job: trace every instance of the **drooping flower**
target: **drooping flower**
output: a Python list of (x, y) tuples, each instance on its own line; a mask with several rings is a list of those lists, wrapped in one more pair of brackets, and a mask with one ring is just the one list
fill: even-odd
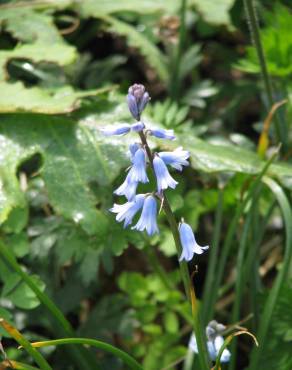
[(157, 224), (157, 203), (155, 197), (151, 195), (149, 195), (145, 199), (141, 215), (137, 223), (132, 229), (135, 229), (141, 231), (146, 230), (146, 231), (150, 236), (154, 234), (159, 232)]
[(131, 130), (131, 125), (124, 123), (126, 124), (111, 125), (100, 129), (101, 132), (106, 136), (112, 136), (116, 135), (118, 136), (126, 134)]
[(168, 171), (167, 167), (164, 162), (159, 156), (159, 155), (155, 154), (154, 157), (153, 162), (153, 166), (157, 181), (157, 189), (159, 193), (163, 190), (167, 189), (169, 187), (173, 189), (175, 188), (178, 183), (171, 176)]
[(179, 261), (185, 260), (188, 261), (192, 260), (194, 254), (201, 254), (210, 247), (206, 246), (202, 247), (198, 245), (195, 239), (195, 237), (191, 227), (187, 224), (185, 222), (181, 222), (179, 226), (179, 231), (180, 239), (182, 247), (182, 253), (179, 259)]
[(183, 147), (179, 147), (172, 152), (159, 152), (159, 157), (163, 160), (166, 165), (169, 165), (179, 171), (182, 171), (183, 167), (184, 166), (188, 166), (189, 164), (188, 159), (190, 155), (190, 153), (182, 148)]
[[(224, 339), (221, 334), (222, 330), (217, 330), (212, 327), (212, 323), (216, 323), (218, 327), (219, 326), (223, 327), (225, 330), (225, 326), (216, 322), (217, 321), (213, 320), (208, 325), (206, 329), (207, 341), (207, 347), (209, 355), (212, 361), (215, 361), (217, 357), (224, 342)], [(193, 352), (198, 353), (198, 348), (196, 338), (194, 334), (192, 334), (189, 343), (189, 347)], [(221, 354), (220, 362), (223, 363), (229, 362), (231, 355), (230, 351), (226, 348), (223, 351), (222, 356)], [(211, 332), (212, 330), (212, 335), (207, 335)]]
[(117, 204), (113, 204), (115, 205), (109, 210), (112, 212), (118, 214), (116, 215), (116, 219), (119, 223), (120, 222), (124, 221), (124, 228), (128, 226), (128, 225), (132, 223), (132, 220), (136, 214), (142, 207), (144, 202), (145, 196), (144, 194), (140, 194), (136, 196), (133, 200), (121, 205)]
[(156, 136), (154, 137), (165, 139), (171, 140), (175, 140), (176, 138), (173, 130), (159, 129), (152, 129), (148, 131), (149, 135)]
[(137, 143), (134, 143), (129, 145), (129, 149), (131, 161), (133, 164), (134, 157), (136, 152), (141, 146), (141, 145)]
[(140, 121), (141, 122), (137, 122), (131, 125), (131, 130), (135, 132), (139, 132), (141, 131), (145, 128), (145, 124), (144, 123)]
[(114, 192), (114, 194), (120, 195), (124, 195), (129, 201), (133, 199), (133, 198), (136, 194), (136, 190), (138, 185), (138, 181), (133, 181), (131, 175), (130, 170), (125, 180)]
[(150, 99), (148, 92), (145, 91), (145, 87), (141, 84), (134, 84), (129, 88), (127, 97), (128, 107), (132, 115), (135, 119), (139, 121), (140, 119), (141, 114)]
[(149, 182), (146, 171), (146, 154), (144, 149), (143, 148), (139, 148), (135, 153), (132, 161), (133, 165), (130, 170), (128, 175), (130, 179), (130, 181), (135, 182), (140, 182), (144, 183)]

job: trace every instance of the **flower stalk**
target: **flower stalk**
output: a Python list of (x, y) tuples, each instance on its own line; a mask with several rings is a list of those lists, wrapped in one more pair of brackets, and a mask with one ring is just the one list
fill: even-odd
[[(200, 317), (198, 303), (193, 285), (190, 276), (187, 264), (185, 261), (181, 261), (179, 264), (181, 274), (186, 295), (191, 305), (192, 311), (193, 323), (193, 327), (197, 342), (198, 348), (198, 352), (201, 368), (205, 370), (210, 368), (209, 365), (209, 359), (206, 344), (205, 335)], [(177, 223), (169, 202), (166, 195), (163, 193), (163, 202), (162, 207), (164, 211), (172, 233), (176, 248), (178, 257), (182, 252), (182, 248)], [(153, 155), (151, 150), (148, 144), (147, 139), (144, 132), (138, 132), (142, 143), (145, 148), (149, 161), (153, 171)]]

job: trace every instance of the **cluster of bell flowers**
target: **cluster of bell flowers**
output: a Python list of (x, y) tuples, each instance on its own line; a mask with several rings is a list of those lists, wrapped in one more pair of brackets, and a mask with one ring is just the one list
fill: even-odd
[[(116, 220), (119, 222), (124, 222), (124, 227), (131, 225), (136, 214), (142, 210), (137, 223), (131, 228), (141, 231), (145, 231), (151, 236), (159, 231), (157, 223), (157, 200), (163, 201), (163, 191), (169, 188), (175, 189), (178, 183), (171, 175), (168, 170), (167, 165), (179, 171), (189, 164), (188, 160), (190, 156), (189, 152), (180, 147), (171, 152), (166, 151), (151, 153), (151, 158), (147, 152), (144, 142), (139, 143), (135, 142), (129, 146), (129, 150), (131, 162), (127, 175), (124, 181), (114, 192), (114, 194), (126, 197), (127, 202), (123, 204), (114, 204), (110, 211), (116, 214)], [(167, 140), (175, 140), (175, 136), (173, 130), (147, 128), (141, 120), (141, 115), (143, 111), (150, 99), (149, 95), (144, 86), (140, 84), (135, 84), (129, 88), (127, 97), (128, 107), (132, 115), (137, 122), (131, 125), (126, 123), (104, 127), (100, 131), (106, 136), (121, 136), (129, 133), (134, 132), (146, 138), (148, 135)], [(194, 254), (200, 254), (209, 247), (207, 246), (202, 247), (197, 244), (191, 227), (183, 221), (178, 225), (182, 249), (180, 261), (184, 260), (189, 261), (193, 258)], [(145, 194), (137, 194), (138, 183), (148, 183), (147, 168), (151, 165), (156, 178), (157, 187), (153, 192)]]

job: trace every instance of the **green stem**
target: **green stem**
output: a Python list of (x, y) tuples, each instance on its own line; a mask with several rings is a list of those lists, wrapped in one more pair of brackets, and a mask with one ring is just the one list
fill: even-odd
[[(271, 81), (268, 73), (266, 61), (261, 41), (260, 35), (260, 31), (256, 13), (256, 10), (252, 0), (244, 0), (245, 7), (251, 33), (254, 43), (259, 61), (262, 76), (264, 83), (269, 105), (268, 111), (271, 109), (274, 103), (273, 94), (273, 90)], [(278, 113), (276, 111), (275, 120), (275, 127), (278, 140), (283, 143), (283, 146), (286, 150), (287, 146), (287, 136), (285, 133), (285, 129), (280, 122)]]
[(282, 265), (275, 282), (270, 292), (264, 307), (258, 332), (257, 337), (259, 343), (259, 347), (252, 349), (251, 358), (249, 370), (254, 370), (258, 369), (261, 356), (263, 355), (263, 351), (265, 347), (265, 342), (271, 322), (273, 313), (279, 294), (280, 290), (290, 268), (292, 257), (292, 231), (291, 227), (292, 223), (292, 211), (288, 200), (282, 188), (273, 180), (269, 178), (264, 178), (263, 182), (268, 186), (275, 196), (276, 198), (282, 213), (285, 225), (286, 240), (285, 247), (285, 251)]
[(182, 0), (181, 3), (180, 18), (179, 39), (174, 58), (174, 62), (171, 76), (170, 87), (170, 94), (173, 100), (176, 100), (180, 95), (180, 84), (179, 77), (180, 73), (179, 72), (182, 53), (183, 53), (185, 45), (186, 29), (185, 20), (186, 12), (187, 0)]
[(219, 188), (218, 195), (218, 200), (215, 219), (215, 224), (213, 236), (210, 253), (209, 257), (208, 266), (206, 281), (204, 286), (203, 299), (203, 321), (206, 326), (207, 322), (207, 308), (211, 305), (209, 304), (210, 298), (210, 292), (216, 277), (216, 268), (218, 260), (219, 248), (219, 244), (222, 225), (223, 208), (224, 196), (224, 190)]
[(52, 346), (71, 344), (80, 344), (92, 346), (104, 351), (108, 352), (121, 359), (133, 370), (143, 370), (142, 366), (133, 358), (125, 352), (109, 344), (98, 340), (85, 338), (63, 338), (59, 339), (46, 341), (32, 343), (33, 346), (39, 348), (41, 347)]
[[(253, 217), (254, 207), (256, 206), (257, 198), (253, 197), (252, 205), (252, 209), (248, 213), (244, 226), (240, 240), (239, 248), (237, 256), (236, 269), (235, 296), (234, 304), (232, 308), (231, 321), (234, 323), (238, 321), (240, 317), (240, 308), (242, 297), (244, 293), (244, 269), (246, 253), (247, 248), (249, 244), (248, 241), (248, 237)], [(236, 349), (237, 341), (235, 337), (231, 346), (231, 351), (232, 355), (230, 361), (228, 369), (230, 370), (234, 370), (236, 363)]]
[(7, 333), (12, 336), (17, 343), (24, 348), (29, 355), (34, 359), (35, 363), (39, 366), (41, 370), (52, 370), (51, 366), (50, 366), (46, 360), (31, 344), (16, 328), (12, 326), (3, 319), (1, 317), (0, 322), (0, 324)]
[[(190, 303), (192, 308), (193, 324), (194, 332), (196, 337), (198, 348), (198, 352), (200, 364), (202, 370), (209, 370), (209, 358), (207, 350), (206, 342), (205, 333), (200, 317), (199, 308), (193, 285), (191, 281), (188, 269), (187, 263), (183, 261), (179, 263), (179, 265), (181, 274), (186, 295)], [(168, 200), (165, 194), (163, 194), (162, 206), (169, 224), (174, 240), (178, 256), (180, 256), (182, 250), (177, 223)], [(142, 143), (145, 148), (152, 170), (153, 168), (153, 155), (149, 146), (144, 132), (140, 132), (139, 135)]]
[[(8, 248), (7, 248), (0, 239), (0, 255), (8, 264), (22, 279), (30, 288), (34, 292), (36, 296), (39, 300), (47, 309), (58, 324), (57, 329), (60, 328), (65, 335), (74, 336), (74, 332), (69, 322), (60, 310), (48, 296), (40, 290), (28, 274), (22, 270), (15, 257)], [(71, 355), (83, 368), (96, 369), (96, 361), (93, 362), (91, 354), (87, 351), (79, 349), (76, 351), (71, 351)]]
[(226, 263), (231, 247), (233, 244), (237, 225), (243, 213), (245, 208), (249, 201), (253, 198), (254, 194), (258, 192), (259, 186), (260, 188), (262, 178), (278, 154), (276, 152), (267, 162), (261, 172), (256, 178), (250, 188), (245, 198), (242, 202), (238, 204), (235, 214), (229, 227), (227, 233), (222, 250), (222, 253), (219, 260), (216, 274), (216, 278), (210, 292), (209, 291), (210, 297), (209, 307), (206, 307), (206, 322), (210, 321), (214, 315), (215, 307), (215, 303), (218, 295), (218, 291), (223, 277)]

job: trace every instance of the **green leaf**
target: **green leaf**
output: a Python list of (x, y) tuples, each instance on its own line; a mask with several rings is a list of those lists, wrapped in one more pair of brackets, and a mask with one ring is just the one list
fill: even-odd
[(190, 0), (190, 4), (194, 5), (205, 21), (211, 24), (217, 25), (221, 25), (223, 24), (227, 25), (231, 25), (230, 13), (229, 13), (235, 1), (236, 0), (215, 0), (217, 1), (209, 0)]
[[(34, 292), (31, 290), (25, 282), (23, 282), (19, 276), (15, 274), (11, 274), (5, 283), (2, 294), (6, 297), (16, 306), (23, 309), (32, 309), (38, 306), (40, 303)], [(42, 292), (45, 290), (45, 285), (38, 276), (35, 275), (30, 277)]]
[(145, 36), (131, 25), (127, 23), (117, 19), (110, 16), (99, 13), (95, 17), (102, 19), (110, 24), (110, 28), (112, 32), (119, 34), (126, 37), (129, 43), (133, 47), (138, 48), (140, 52), (145, 58), (151, 67), (155, 68), (154, 69), (162, 80), (168, 80), (168, 72), (167, 68), (165, 55), (161, 52), (157, 46), (148, 40), (146, 36)]
[(164, 312), (163, 319), (165, 330), (169, 333), (177, 333), (179, 329), (179, 322), (177, 316), (174, 312), (170, 311)]
[[(235, 145), (222, 145), (212, 144), (197, 138), (184, 134), (179, 135), (179, 144), (181, 144), (191, 152), (191, 163), (192, 167), (209, 173), (224, 172), (237, 172), (249, 174), (259, 174), (265, 165), (265, 161), (261, 160), (256, 153), (242, 148)], [(281, 162), (269, 166), (268, 174), (277, 178), (289, 188), (292, 188), (292, 165)]]
[[(77, 124), (73, 121), (63, 117), (50, 117), (42, 115), (20, 114), (18, 115), (2, 115), (0, 126), (0, 150), (1, 154), (0, 171), (6, 174), (5, 179), (1, 178), (3, 185), (0, 189), (0, 220), (5, 220), (13, 207), (24, 202), (23, 196), (17, 180), (16, 173), (19, 164), (36, 153), (42, 156), (43, 163), (41, 173), (45, 183), (49, 199), (56, 212), (80, 225), (90, 234), (99, 233), (106, 233), (107, 218), (102, 211), (96, 209), (97, 200), (88, 183), (96, 183), (104, 187), (109, 186), (121, 169), (127, 165), (126, 154), (118, 141), (112, 142), (104, 139), (95, 126), (89, 127), (84, 123)], [(13, 184), (13, 191), (9, 190)]]
[(45, 62), (49, 62), (57, 64), (61, 66), (68, 65), (72, 63), (76, 60), (77, 55), (75, 47), (64, 44), (56, 43), (52, 44), (33, 43), (35, 44), (26, 44), (18, 46), (12, 50), (0, 50), (0, 81), (8, 78), (6, 68), (8, 62), (14, 59), (27, 59), (33, 61), (34, 63)]
[(1, 9), (0, 18), (0, 24), (6, 31), (11, 33), (15, 38), (30, 43), (41, 42), (44, 44), (49, 44), (59, 42), (64, 42), (54, 23), (53, 17), (48, 14), (37, 12), (32, 9), (26, 8), (16, 8)]
[[(271, 75), (281, 77), (290, 76), (292, 72), (291, 57), (292, 59), (292, 50), (291, 46), (292, 42), (291, 26), (292, 16), (290, 10), (278, 2), (274, 7), (273, 11), (265, 13), (266, 23), (266, 27), (261, 30), (261, 38), (268, 70)], [(259, 73), (261, 70), (256, 51), (254, 47), (247, 47), (247, 57), (239, 61), (236, 66), (239, 69), (251, 73)]]
[(0, 99), (0, 113), (7, 113), (19, 111), (24, 111), (37, 113), (56, 114), (68, 113), (76, 109), (80, 106), (80, 98), (88, 96), (94, 96), (104, 92), (104, 89), (95, 90), (91, 90), (84, 92), (79, 92), (75, 91), (69, 86), (65, 86), (61, 88), (55, 89), (52, 91), (43, 89), (36, 87), (27, 88), (20, 82), (12, 83), (0, 82), (0, 89), (6, 92), (5, 94), (1, 94)]
[(101, 0), (97, 1), (93, 0), (84, 0), (81, 2), (77, 2), (75, 7), (80, 13), (82, 17), (90, 17), (94, 16), (99, 17), (100, 14), (110, 14), (118, 12), (128, 11), (143, 14), (150, 14), (158, 12), (165, 12), (169, 13), (177, 10), (178, 6), (177, 2), (174, 0), (169, 0), (167, 3), (163, 0), (146, 0), (141, 1), (137, 0), (123, 0), (115, 1)]

